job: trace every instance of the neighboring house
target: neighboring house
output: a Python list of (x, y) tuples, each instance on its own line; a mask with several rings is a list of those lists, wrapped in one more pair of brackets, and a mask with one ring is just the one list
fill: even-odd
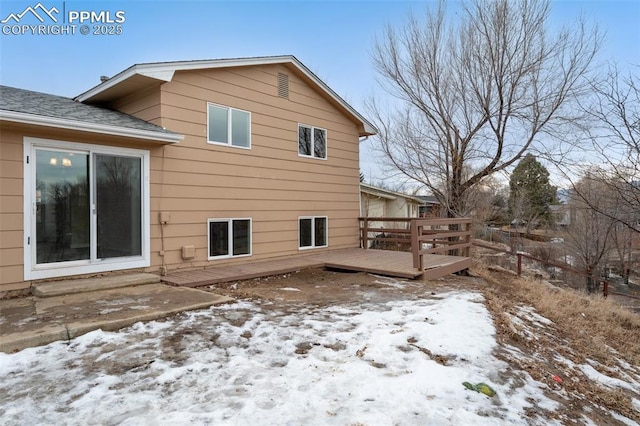
[(442, 207), (440, 203), (435, 196), (429, 195), (431, 196), (416, 196), (421, 202), (419, 209), (419, 217), (424, 218), (441, 217), (446, 216), (446, 211), (441, 208)]
[(549, 205), (549, 209), (551, 213), (554, 225), (562, 227), (567, 227), (571, 222), (571, 217), (570, 210), (568, 204), (555, 204), (553, 205)]
[(169, 271), (299, 254), (311, 249), (325, 250), (359, 246), (359, 138), (375, 134), (375, 128), (293, 56), (155, 63), (132, 66), (73, 99), (6, 87), (0, 90), (0, 291), (29, 288), (31, 281), (120, 270)]
[(417, 218), (419, 213), (419, 209), (423, 202), (420, 198), (413, 196), (373, 186), (365, 183), (360, 183), (360, 189), (361, 205), (360, 214), (364, 217), (382, 217), (405, 218)]

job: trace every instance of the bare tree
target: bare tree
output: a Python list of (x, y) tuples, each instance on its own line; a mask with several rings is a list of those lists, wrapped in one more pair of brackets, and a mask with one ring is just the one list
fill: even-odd
[(425, 185), (452, 216), (468, 214), (467, 198), (471, 189), (489, 175), (506, 169), (547, 136), (554, 135), (576, 118), (573, 102), (589, 88), (585, 80), (601, 42), (598, 31), (579, 21), (574, 27), (551, 31), (547, 28), (550, 1), (508, 0), (464, 2), (460, 16), (448, 21), (444, 1), (434, 10), (428, 10), (424, 23), (413, 17), (400, 29), (387, 28), (382, 39), (377, 42), (372, 55), (383, 88), (397, 99), (397, 106), (385, 108), (373, 99), (367, 105), (379, 129), (379, 146), (389, 166), (398, 173)]
[[(587, 137), (593, 143), (598, 167), (590, 166), (590, 173), (594, 178), (598, 177), (602, 185), (606, 185), (608, 190), (616, 195), (616, 209), (599, 212), (608, 216), (636, 232), (640, 232), (640, 79), (631, 72), (625, 76), (614, 66), (609, 69), (605, 77), (592, 82), (593, 96), (582, 107), (592, 120), (592, 125), (587, 130)], [(580, 188), (576, 186), (575, 192), (581, 196)], [(599, 209), (594, 204), (591, 208)], [(582, 197), (588, 202), (588, 197)]]
[(565, 241), (570, 253), (576, 257), (576, 266), (582, 269), (586, 275), (586, 288), (589, 293), (597, 292), (597, 278), (613, 247), (613, 237), (612, 233), (615, 228), (617, 222), (611, 218), (610, 212), (616, 209), (615, 201), (607, 187), (597, 176), (587, 175), (574, 185), (581, 195), (574, 193), (569, 202), (571, 217), (570, 223), (567, 228)]
[(483, 225), (491, 222), (501, 224), (507, 222), (507, 210), (508, 188), (493, 176), (490, 176), (482, 180), (482, 182), (470, 189), (467, 198), (467, 208), (477, 225)]

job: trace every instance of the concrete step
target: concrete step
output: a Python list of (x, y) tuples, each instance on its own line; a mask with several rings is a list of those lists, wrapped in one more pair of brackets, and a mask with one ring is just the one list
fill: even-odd
[(37, 283), (32, 285), (32, 294), (37, 297), (50, 297), (104, 290), (115, 289), (125, 287), (129, 287), (147, 284), (159, 283), (161, 278), (157, 275), (149, 273), (137, 273), (133, 274), (106, 276), (82, 279), (72, 279)]

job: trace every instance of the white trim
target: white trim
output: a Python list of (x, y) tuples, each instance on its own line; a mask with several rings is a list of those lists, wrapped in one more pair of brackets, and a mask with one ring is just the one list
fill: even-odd
[[(243, 218), (207, 218), (207, 257), (208, 261), (234, 258), (248, 257), (252, 256), (253, 234), (253, 229), (252, 218), (248, 217)], [(225, 255), (211, 256), (211, 249), (210, 245), (211, 241), (210, 230), (210, 224), (213, 222), (226, 222), (228, 229), (228, 246), (229, 254)], [(233, 221), (243, 221), (249, 221), (249, 254), (233, 255)]]
[(43, 126), (82, 131), (96, 133), (150, 140), (168, 143), (177, 143), (184, 139), (184, 135), (172, 133), (165, 133), (100, 124), (93, 123), (61, 118), (18, 112), (4, 110), (0, 110), (0, 120)]
[(307, 78), (323, 90), (326, 94), (363, 124), (364, 132), (368, 135), (373, 135), (379, 133), (374, 125), (367, 120), (296, 58), (290, 54), (281, 56), (226, 59), (167, 62), (140, 64), (133, 65), (106, 81), (94, 87), (79, 95), (74, 99), (81, 102), (87, 101), (114, 86), (138, 74), (164, 81), (169, 81), (175, 71), (206, 69), (275, 64), (291, 64)]
[[(252, 144), (252, 137), (251, 130), (252, 132), (251, 119), (251, 112), (244, 110), (223, 105), (210, 102), (207, 102), (207, 143), (210, 144), (238, 148), (251, 150)], [(209, 110), (211, 106), (221, 109), (227, 109), (227, 136), (230, 141), (226, 143), (217, 141), (213, 141), (209, 139)], [(232, 135), (233, 121), (232, 116), (234, 110), (248, 114), (249, 125), (248, 134), (248, 146), (234, 145)]]
[(175, 72), (175, 69), (161, 69), (157, 70), (143, 70), (139, 72), (142, 75), (167, 82), (171, 81)]
[[(329, 220), (328, 216), (299, 216), (297, 221), (298, 225), (298, 250), (307, 250), (321, 248), (325, 248), (329, 246)], [(300, 219), (312, 219), (311, 232), (311, 239), (312, 245), (302, 247), (300, 239)], [(326, 226), (325, 231), (325, 245), (317, 246), (315, 244), (315, 219), (324, 217)]]
[[(150, 267), (150, 154), (148, 150), (144, 150), (56, 140), (23, 137), (24, 162), (23, 197), (24, 239), (24, 281), (128, 269), (146, 267)], [(141, 195), (141, 241), (141, 256), (136, 256), (123, 258), (95, 259), (95, 252), (92, 247), (92, 254), (88, 260), (83, 260), (36, 265), (35, 210), (34, 193), (36, 173), (35, 152), (37, 148), (77, 151), (88, 153), (92, 163), (93, 153), (131, 156), (140, 158), (142, 170)], [(90, 166), (90, 186), (93, 186), (93, 166)], [(91, 244), (95, 245), (95, 235), (91, 235)], [(25, 163), (28, 155), (29, 163)], [(95, 230), (95, 225), (90, 228)]]
[[(298, 134), (297, 132), (298, 140), (298, 156), (303, 158), (307, 158), (319, 160), (328, 160), (328, 133), (327, 129), (323, 128), (302, 123), (298, 123)], [(300, 153), (299, 139), (300, 137), (300, 127), (303, 127), (311, 129), (311, 149), (312, 155), (305, 155)], [(315, 151), (315, 141), (314, 132), (316, 129), (324, 131), (325, 135), (325, 157), (318, 157), (314, 155)]]

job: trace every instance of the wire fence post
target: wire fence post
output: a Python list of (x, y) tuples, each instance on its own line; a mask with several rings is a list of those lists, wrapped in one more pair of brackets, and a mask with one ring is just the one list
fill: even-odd
[(522, 273), (522, 255), (521, 253), (517, 253), (517, 275), (520, 277)]

